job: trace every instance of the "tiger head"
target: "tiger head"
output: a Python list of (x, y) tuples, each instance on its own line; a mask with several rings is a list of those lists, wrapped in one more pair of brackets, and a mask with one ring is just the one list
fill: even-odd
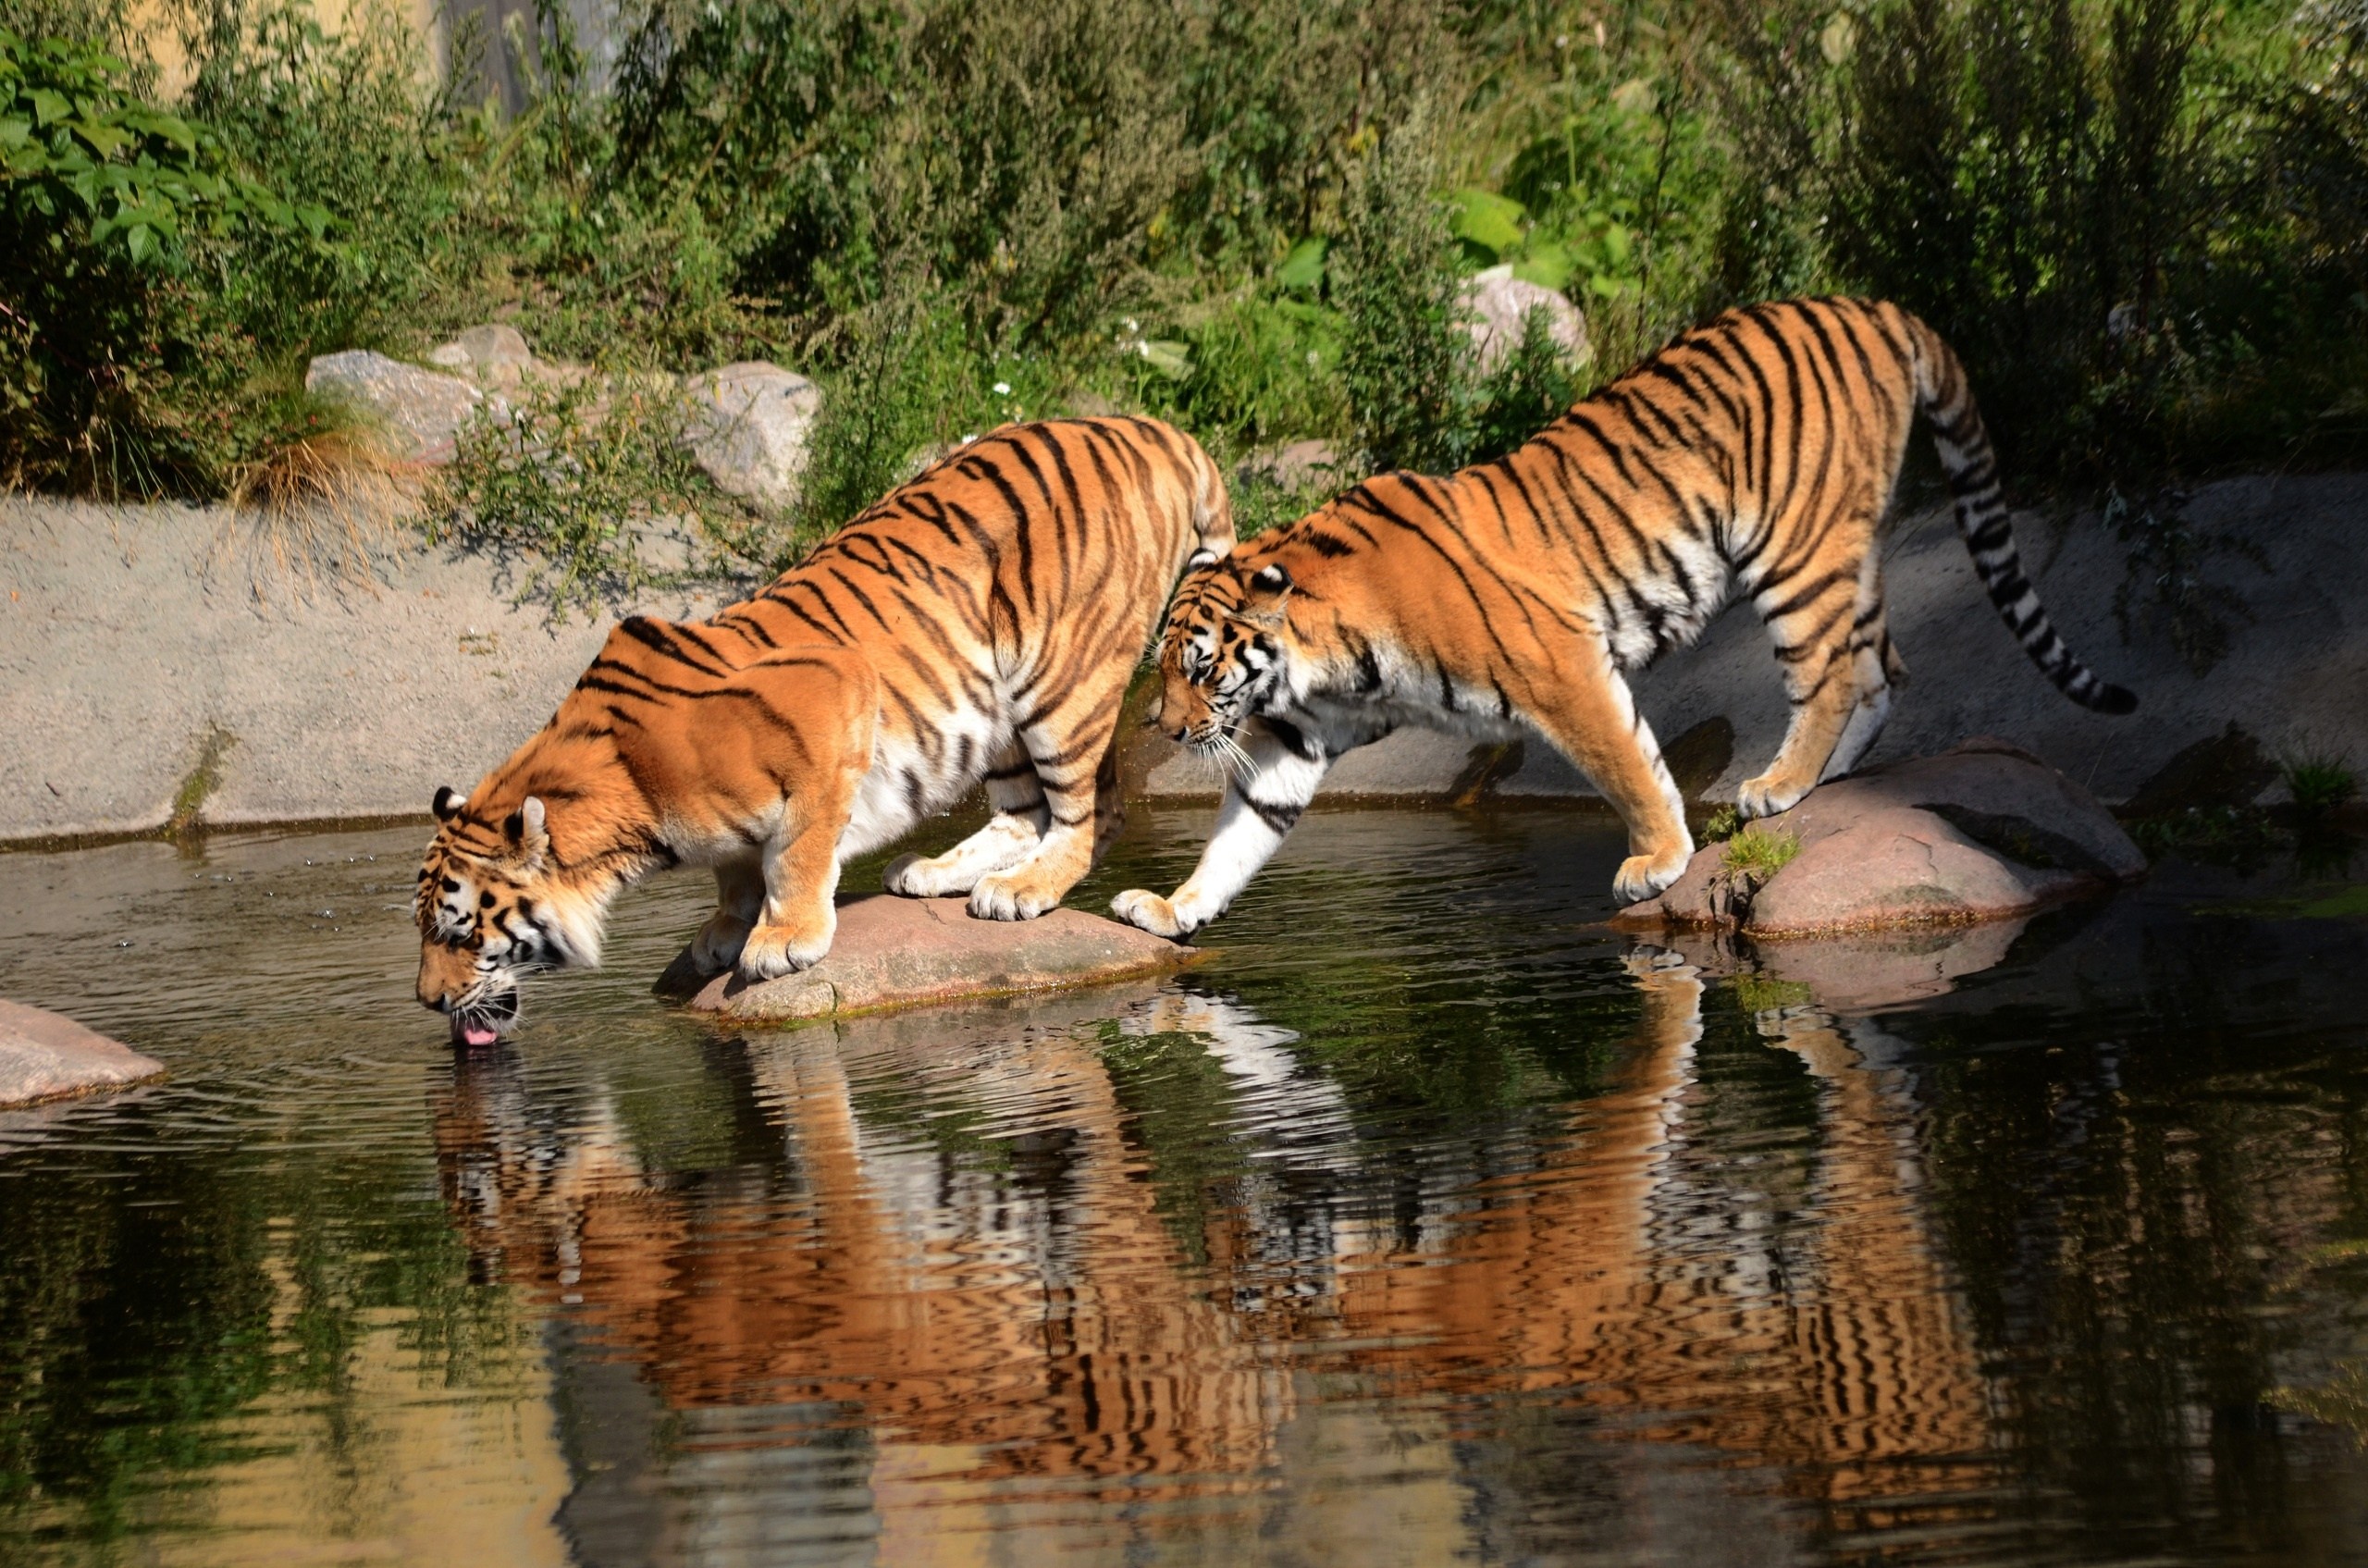
[(1290, 572), (1277, 562), (1252, 564), (1238, 551), (1220, 559), (1201, 551), (1182, 580), (1165, 630), (1160, 649), (1161, 692), (1150, 721), (1168, 736), (1198, 753), (1224, 752), (1245, 722), (1268, 710), (1289, 691), (1290, 655), (1286, 608), (1294, 585)]
[(438, 790), (432, 805), (440, 825), (420, 871), (414, 910), (423, 943), (416, 994), (421, 1004), (448, 1016), (456, 1044), (488, 1045), (513, 1028), (518, 1016), (517, 986), (521, 976), (544, 970), (597, 964), (608, 888), (571, 874), (553, 853), (546, 808), (540, 797), (526, 795), (506, 812), (447, 787)]

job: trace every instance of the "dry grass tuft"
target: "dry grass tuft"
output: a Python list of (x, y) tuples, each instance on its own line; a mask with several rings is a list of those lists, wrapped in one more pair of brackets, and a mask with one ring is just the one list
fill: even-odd
[(228, 495), (234, 520), (225, 543), (244, 557), (258, 597), (274, 582), (315, 586), (325, 580), (352, 586), (369, 585), (379, 563), (416, 537), (405, 525), (433, 500), (440, 480), (429, 464), (394, 455), (387, 437), (374, 426), (357, 422), (316, 429), (275, 446), (239, 473)]

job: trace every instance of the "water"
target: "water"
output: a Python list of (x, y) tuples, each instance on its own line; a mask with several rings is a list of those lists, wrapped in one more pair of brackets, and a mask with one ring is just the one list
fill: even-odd
[[(1657, 953), (1601, 926), (1619, 835), (1585, 816), (1317, 812), (1182, 982), (774, 1033), (720, 1034), (645, 992), (700, 913), (697, 883), (664, 882), (623, 904), (607, 972), (539, 982), (512, 1046), (458, 1059), (410, 995), (409, 895), (422, 829), (0, 857), (0, 992), (76, 1015), (168, 1061), (168, 1082), (112, 1099), (0, 1116), (0, 1561), (34, 1562), (912, 1563), (2330, 1563), (2368, 1561), (2368, 1042), (2356, 1002), (2368, 936), (2359, 920), (2299, 918), (2297, 876), (2166, 866), (2146, 888), (2025, 928), (1745, 971), (1708, 946)], [(1148, 811), (1080, 900), (1181, 876), (1206, 812)]]

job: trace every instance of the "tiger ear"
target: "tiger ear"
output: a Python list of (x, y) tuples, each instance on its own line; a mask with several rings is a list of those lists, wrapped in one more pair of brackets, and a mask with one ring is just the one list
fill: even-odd
[(1282, 624), (1286, 615), (1288, 599), (1295, 585), (1289, 572), (1280, 564), (1270, 563), (1250, 575), (1247, 584), (1249, 597), (1239, 613), (1242, 620), (1262, 627), (1274, 628)]
[(1184, 569), (1188, 572), (1201, 569), (1215, 563), (1220, 558), (1218, 552), (1204, 546), (1195, 549), (1186, 562)]
[(519, 809), (504, 820), (504, 833), (529, 871), (539, 864), (549, 845), (545, 807), (538, 797), (528, 796)]
[(438, 787), (431, 804), (431, 811), (439, 821), (449, 821), (459, 812), (464, 798), (460, 792), (449, 785)]
[(1252, 575), (1250, 581), (1251, 590), (1262, 594), (1287, 595), (1296, 584), (1289, 571), (1278, 563), (1269, 563)]

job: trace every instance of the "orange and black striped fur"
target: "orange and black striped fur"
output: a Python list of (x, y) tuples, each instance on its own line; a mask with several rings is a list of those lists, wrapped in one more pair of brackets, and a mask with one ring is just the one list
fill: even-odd
[(891, 891), (919, 896), (968, 893), (974, 916), (1026, 920), (1055, 907), (1116, 831), (1119, 814), (1113, 741), (1127, 683), (1188, 560), (1213, 561), (1235, 537), (1221, 475), (1191, 438), (1153, 420), (1107, 418), (1011, 426), (968, 445), (860, 514), (755, 598), (698, 624), (626, 619), (544, 729), (466, 796), (438, 792), (439, 828), (419, 879), (420, 1001), (452, 1015), (464, 1039), (491, 1039), (514, 1015), (515, 977), (527, 970), (596, 961), (606, 905), (634, 879), (668, 865), (712, 867), (721, 899), (693, 946), (701, 968), (765, 979), (813, 964), (831, 946), (841, 863), (899, 836), (984, 780), (993, 817), (946, 855), (898, 859), (886, 873)]
[(1184, 578), (1161, 648), (1163, 728), (1188, 746), (1227, 758), (1235, 775), (1203, 859), (1173, 898), (1128, 891), (1116, 910), (1147, 931), (1183, 935), (1219, 915), (1289, 829), (1335, 757), (1408, 723), (1499, 739), (1537, 732), (1581, 767), (1623, 816), (1632, 842), (1614, 885), (1622, 900), (1646, 898), (1677, 879), (1693, 851), (1679, 794), (1622, 677), (1696, 636), (1732, 597), (1748, 598), (1770, 628), (1794, 710), (1772, 764), (1740, 786), (1737, 807), (1748, 818), (1787, 809), (1821, 779), (1849, 771), (1880, 733), (1902, 667), (1887, 633), (1877, 537), (1916, 414), (1930, 423), (1955, 497), (1959, 526), (1993, 603), (2039, 667), (2073, 700), (2109, 713), (2130, 712), (2136, 699), (2084, 669), (2053, 629), (2017, 562), (1993, 456), (1960, 362), (1928, 326), (1889, 303), (1823, 299), (1751, 306), (1689, 331), (1507, 456), (1442, 478), (1389, 473)]

